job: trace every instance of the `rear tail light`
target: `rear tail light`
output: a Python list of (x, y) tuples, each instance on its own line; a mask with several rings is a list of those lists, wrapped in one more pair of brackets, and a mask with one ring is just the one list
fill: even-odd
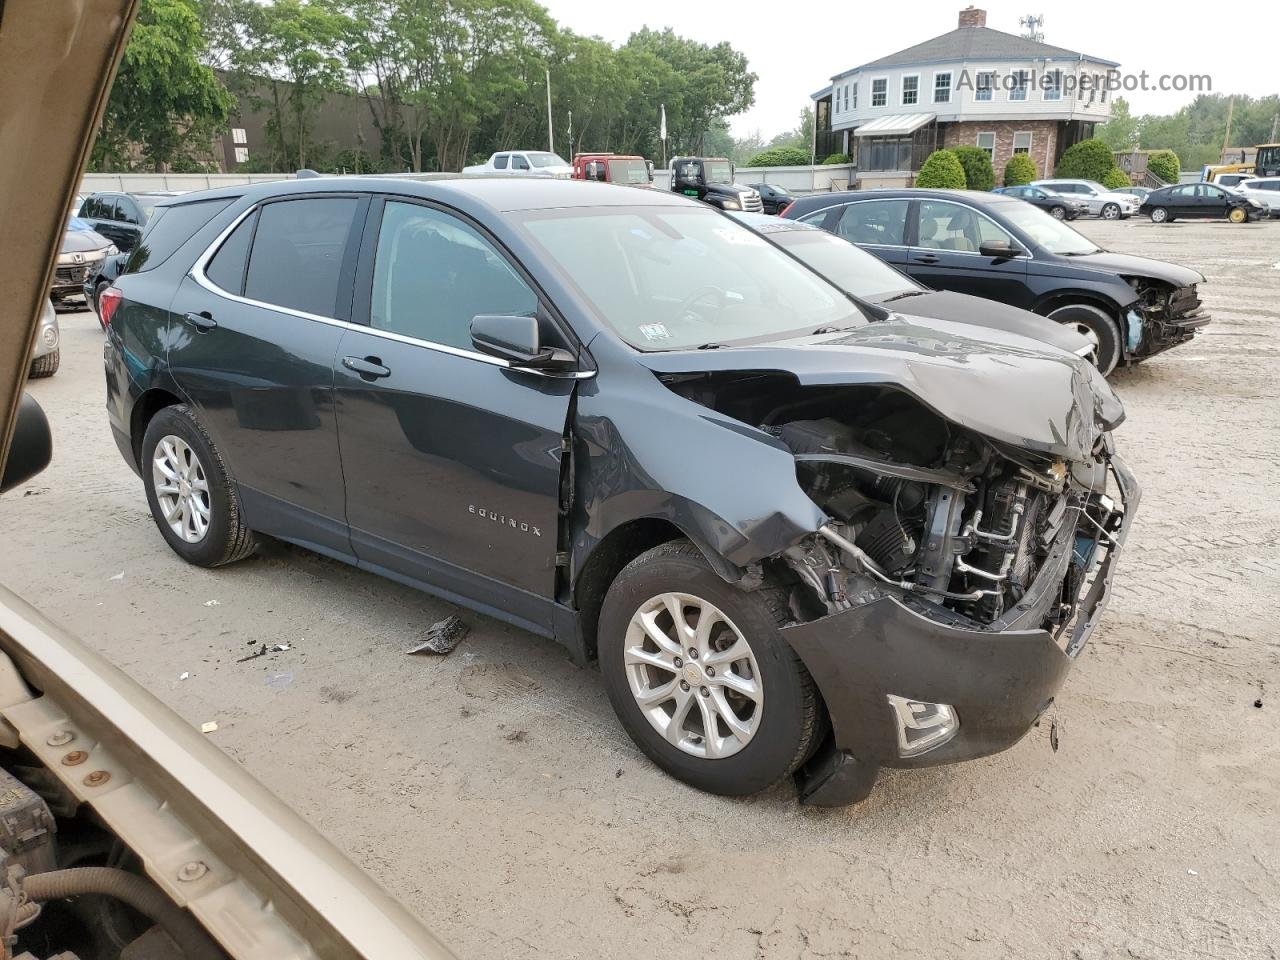
[(791, 208), (795, 202), (794, 200), (787, 203), (786, 206), (779, 210), (777, 215), (781, 217), (785, 217), (787, 213)]
[(122, 301), (123, 297), (122, 293), (118, 288), (111, 286), (104, 290), (100, 296), (99, 306), (101, 323), (104, 328), (108, 327), (116, 310)]

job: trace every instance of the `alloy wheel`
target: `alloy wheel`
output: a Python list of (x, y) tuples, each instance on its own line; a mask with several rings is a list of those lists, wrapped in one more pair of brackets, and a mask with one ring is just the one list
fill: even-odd
[(696, 757), (716, 760), (741, 752), (759, 730), (765, 694), (754, 654), (742, 632), (713, 603), (685, 593), (662, 593), (641, 604), (629, 622), (623, 654), (627, 679), (632, 694), (648, 722), (673, 746)]
[(153, 451), (152, 477), (156, 497), (160, 510), (171, 530), (188, 543), (198, 543), (203, 540), (209, 528), (211, 516), (211, 499), (207, 476), (193, 448), (181, 438), (171, 434), (162, 438)]
[(1115, 204), (1107, 204), (1102, 211), (1102, 219), (1113, 220), (1118, 218), (1120, 214), (1120, 208)]

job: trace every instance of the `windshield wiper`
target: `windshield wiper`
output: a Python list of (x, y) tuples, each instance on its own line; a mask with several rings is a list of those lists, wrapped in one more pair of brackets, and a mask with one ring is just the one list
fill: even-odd
[(906, 290), (886, 298), (879, 302), (884, 303), (891, 302), (902, 299), (925, 294), (928, 291), (922, 290)]
[(1087, 251), (1069, 251), (1062, 254), (1064, 256), (1073, 257), (1093, 255), (1102, 252), (1101, 248), (1097, 248)]
[(721, 349), (722, 344), (715, 342), (709, 342), (700, 345), (696, 348), (699, 350)]

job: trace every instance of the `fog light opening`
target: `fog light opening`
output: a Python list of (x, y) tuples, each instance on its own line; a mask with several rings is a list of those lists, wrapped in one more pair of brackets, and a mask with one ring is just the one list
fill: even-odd
[(958, 733), (960, 726), (958, 717), (952, 705), (915, 700), (889, 694), (887, 698), (897, 726), (899, 756), (903, 758), (915, 757), (940, 746), (951, 740)]

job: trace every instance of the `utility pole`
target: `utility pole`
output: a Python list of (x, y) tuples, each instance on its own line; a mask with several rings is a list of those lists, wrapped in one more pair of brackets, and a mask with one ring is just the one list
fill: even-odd
[(1269, 140), (1273, 143), (1276, 142), (1278, 131), (1280, 128), (1280, 113), (1273, 116), (1273, 123)]
[(551, 90), (549, 68), (545, 70), (546, 76), (547, 111), (548, 123), (548, 136), (549, 152), (555, 153), (554, 142), (552, 111)]
[(1229, 107), (1222, 149), (1222, 153), (1224, 160), (1227, 149), (1230, 144), (1231, 129), (1233, 120), (1234, 100), (1234, 95), (1232, 95), (1229, 101)]
[(569, 159), (572, 161), (574, 153), (574, 146), (572, 120), (572, 111), (568, 110), (568, 139), (570, 150), (570, 155)]

